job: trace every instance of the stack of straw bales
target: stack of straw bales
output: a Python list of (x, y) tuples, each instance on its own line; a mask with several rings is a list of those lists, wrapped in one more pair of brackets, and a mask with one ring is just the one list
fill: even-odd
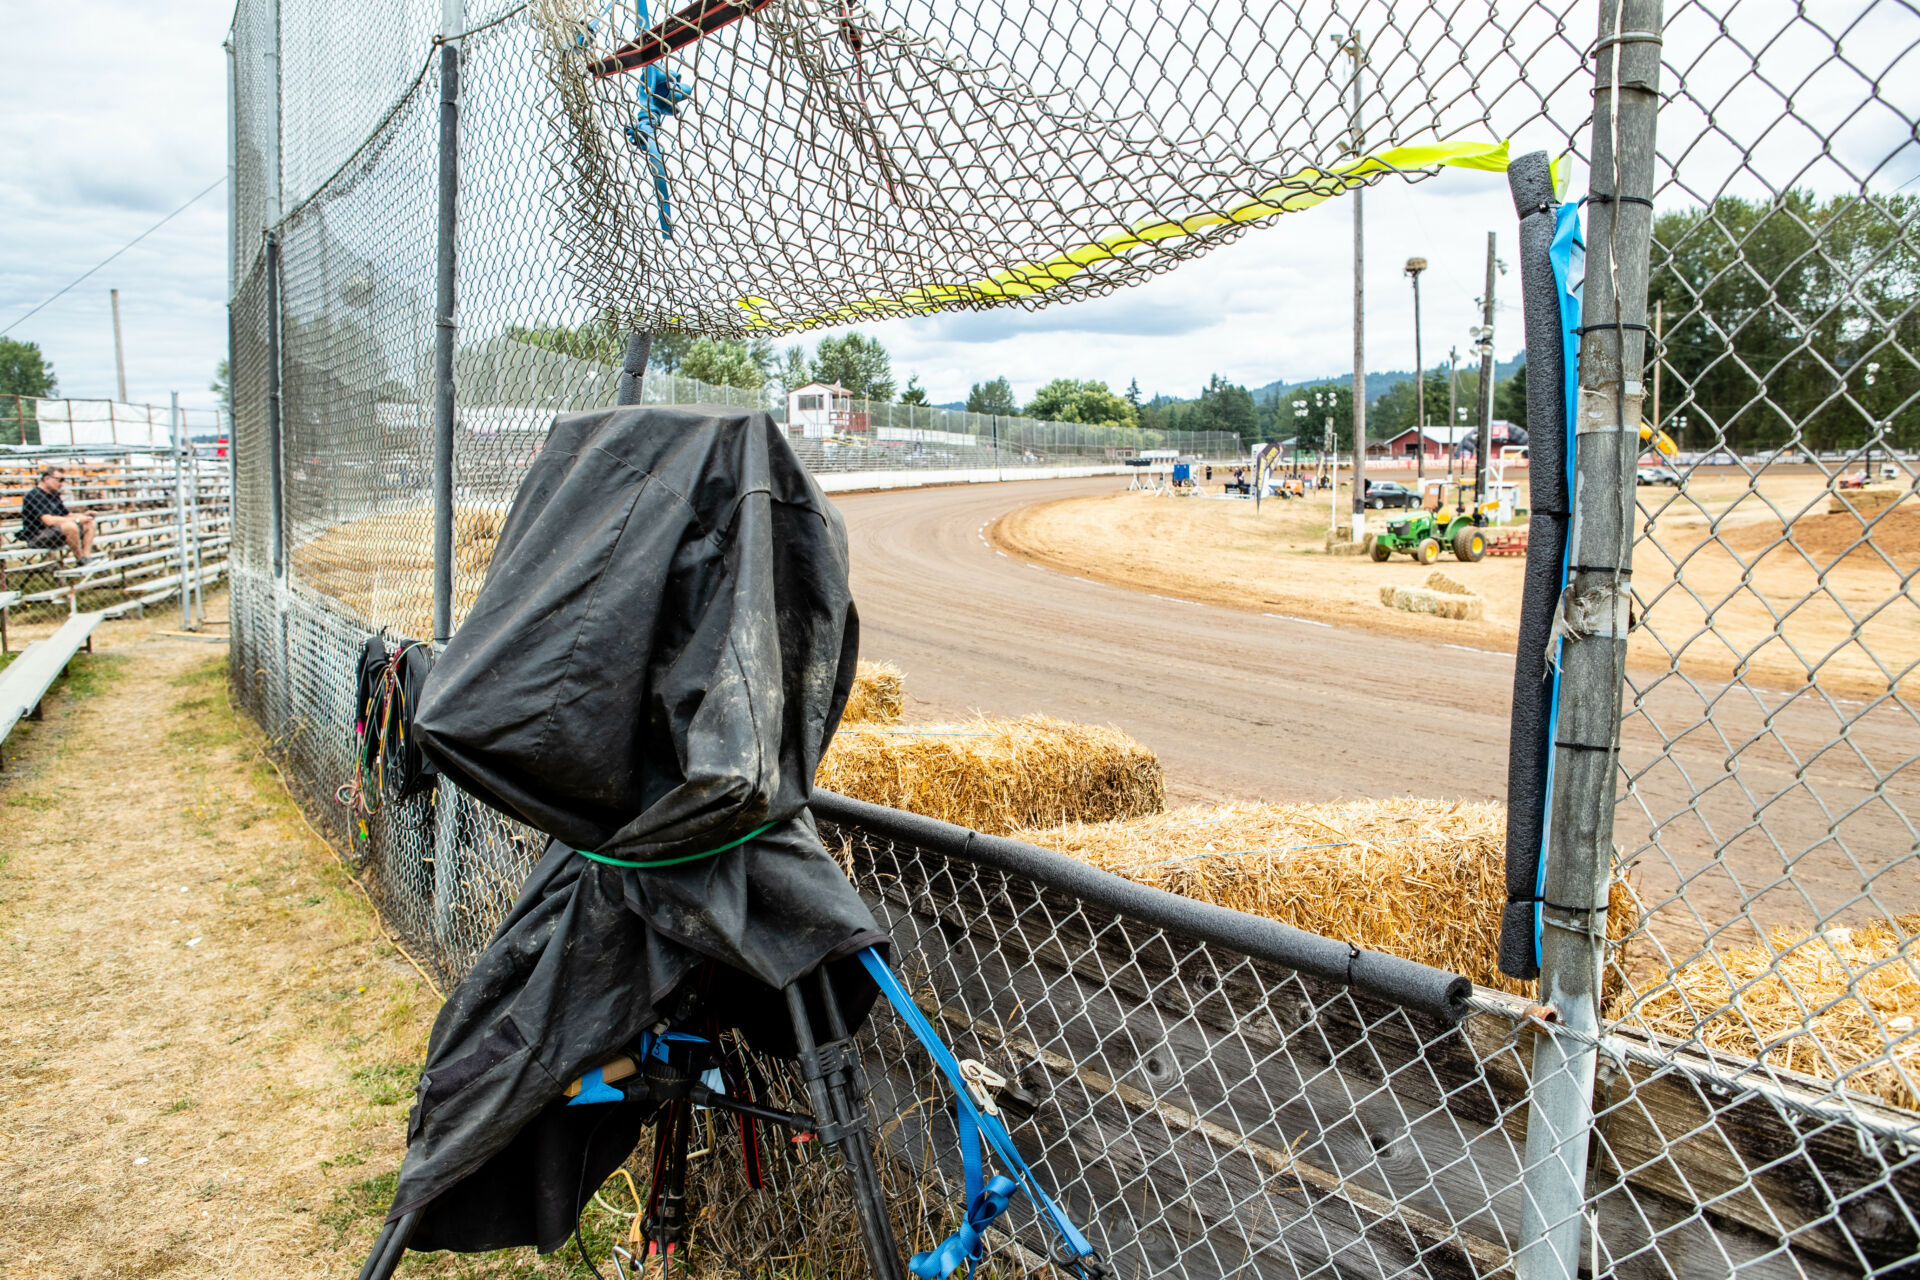
[(843, 715), (843, 723), (896, 724), (902, 719), (904, 708), (904, 675), (900, 668), (890, 663), (862, 660), (857, 663), (856, 678)]
[[(1503, 976), (1497, 968), (1500, 912), (1504, 901), (1505, 808), (1499, 804), (1395, 799), (1326, 804), (1231, 805), (1184, 808), (1127, 821), (1020, 830), (1017, 836), (1144, 884), (1278, 921), (1356, 945), (1453, 971), (1484, 985), (1517, 994), (1531, 994), (1531, 986)], [(1616, 884), (1612, 919), (1615, 932), (1623, 931), (1633, 917), (1631, 894)]]
[(1158, 812), (1164, 805), (1164, 781), (1156, 756), (1116, 729), (1032, 716), (1016, 720), (982, 719), (948, 725), (901, 727), (857, 723), (842, 724), (817, 772), (816, 785), (845, 795), (999, 835), (1021, 827), (1051, 826), (1065, 822), (1095, 822)]
[(1442, 572), (1434, 570), (1423, 587), (1384, 585), (1380, 587), (1381, 602), (1385, 607), (1457, 620), (1478, 620), (1484, 616), (1484, 600)]
[[(331, 529), (291, 552), (293, 573), (303, 584), (337, 600), (374, 626), (387, 626), (406, 636), (424, 638), (432, 636), (432, 514), (424, 508), (363, 519)], [(470, 592), (476, 589), (489, 565), (505, 513), (499, 508), (466, 506), (455, 508), (456, 583)]]
[(1912, 955), (1912, 941), (1920, 927), (1919, 913), (1870, 927), (1831, 928), (1816, 934), (1781, 927), (1770, 931), (1765, 945), (1704, 956), (1674, 971), (1644, 1003), (1626, 1013), (1627, 1022), (1686, 1042), (1696, 1038), (1703, 1046), (1824, 1080), (1842, 1080), (1845, 1087), (1920, 1111), (1920, 1035), (1915, 1034), (1920, 1012), (1920, 959)]

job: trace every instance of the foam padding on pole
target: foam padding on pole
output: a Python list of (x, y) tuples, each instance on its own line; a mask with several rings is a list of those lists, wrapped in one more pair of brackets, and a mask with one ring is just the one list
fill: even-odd
[(1560, 291), (1550, 256), (1556, 229), (1556, 204), (1549, 162), (1544, 152), (1515, 157), (1508, 170), (1509, 184), (1519, 217), (1519, 251), (1527, 361), (1527, 426), (1529, 438), (1529, 530), (1513, 682), (1508, 773), (1508, 807), (1505, 873), (1507, 900), (1503, 910), (1498, 966), (1504, 974), (1527, 981), (1539, 975), (1535, 922), (1551, 751), (1553, 618), (1564, 582), (1564, 555), (1571, 507), (1567, 471), (1566, 381)]

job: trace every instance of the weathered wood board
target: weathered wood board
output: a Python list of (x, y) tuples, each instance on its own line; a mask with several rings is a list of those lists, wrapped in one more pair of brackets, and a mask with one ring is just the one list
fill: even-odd
[[(1534, 1031), (1520, 1018), (1478, 1013), (1453, 1028), (1335, 986), (1179, 939), (1001, 874), (921, 854), (855, 865), (856, 878), (894, 934), (896, 965), (963, 1057), (976, 1057), (1016, 1079), (1039, 1106), (1014, 1126), (1023, 1151), (1108, 1251), (1118, 1276), (1501, 1276), (1519, 1237), (1527, 1075)], [(1920, 1206), (1920, 1155), (1861, 1145), (1856, 1127), (1797, 1122), (1792, 1108), (1754, 1093), (1719, 1096), (1684, 1073), (1629, 1066), (1602, 1074), (1592, 1180), (1604, 1273), (1626, 1277), (1839, 1277), (1898, 1263), (1917, 1248), (1906, 1205)], [(873, 1072), (878, 1111), (923, 1106), (930, 1089), (917, 1048), (891, 1043)], [(929, 1150), (959, 1185), (950, 1120), (917, 1127), (918, 1159)], [(1042, 1251), (1046, 1241), (1029, 1220), (1021, 1242)]]

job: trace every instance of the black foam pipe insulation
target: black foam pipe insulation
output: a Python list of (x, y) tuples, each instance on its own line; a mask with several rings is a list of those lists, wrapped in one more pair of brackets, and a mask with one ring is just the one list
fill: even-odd
[(1527, 370), (1526, 406), (1529, 447), (1529, 529), (1515, 663), (1510, 732), (1505, 866), (1507, 899), (1502, 916), (1499, 968), (1510, 977), (1533, 980), (1539, 974), (1535, 929), (1538, 877), (1546, 810), (1553, 684), (1549, 646), (1564, 579), (1564, 556), (1571, 511), (1568, 475), (1564, 345), (1559, 292), (1551, 261), (1557, 209), (1550, 163), (1544, 151), (1516, 157), (1509, 167), (1509, 185), (1519, 218), (1519, 253)]

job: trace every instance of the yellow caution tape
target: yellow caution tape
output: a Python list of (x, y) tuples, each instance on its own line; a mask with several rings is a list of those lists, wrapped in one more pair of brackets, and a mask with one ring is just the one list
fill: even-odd
[[(937, 310), (960, 303), (993, 303), (1034, 295), (1074, 278), (1096, 264), (1124, 256), (1141, 248), (1222, 225), (1251, 223), (1280, 214), (1305, 210), (1363, 184), (1371, 174), (1414, 171), (1443, 165), (1503, 173), (1510, 165), (1510, 144), (1505, 141), (1430, 143), (1389, 148), (1343, 167), (1331, 169), (1306, 168), (1286, 177), (1258, 195), (1220, 212), (1209, 212), (1178, 219), (1146, 218), (1126, 229), (1036, 263), (1019, 263), (964, 284), (927, 286), (890, 297), (865, 299), (806, 321), (805, 328)], [(776, 322), (762, 317), (773, 304), (765, 298), (749, 297), (736, 302), (760, 324), (771, 325)], [(1557, 191), (1563, 183), (1564, 156), (1551, 166)]]

